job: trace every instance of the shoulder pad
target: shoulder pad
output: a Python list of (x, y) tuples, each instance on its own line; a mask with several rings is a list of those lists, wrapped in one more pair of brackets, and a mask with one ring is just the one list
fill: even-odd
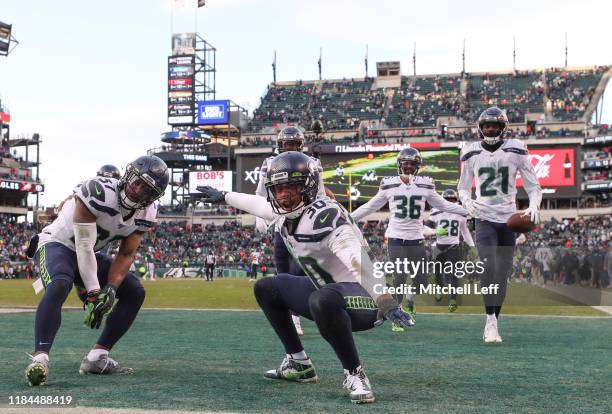
[(385, 190), (391, 188), (397, 187), (401, 185), (401, 183), (398, 176), (387, 176), (382, 179), (380, 185), (380, 190)]
[(442, 213), (442, 211), (437, 209), (433, 208), (430, 213), (430, 217), (437, 215)]
[(85, 205), (93, 215), (99, 216), (103, 213), (113, 216), (120, 214), (117, 208), (117, 180), (110, 179), (102, 177), (97, 177), (92, 179), (85, 181), (79, 186), (75, 188), (74, 193)]
[[(302, 219), (308, 220), (308, 230), (300, 229), (309, 233), (298, 233), (294, 234), (294, 238), (298, 241), (303, 242), (320, 242), (326, 237), (335, 229), (350, 222), (350, 219), (345, 212), (344, 208), (332, 200), (328, 199), (319, 199), (306, 210)], [(316, 203), (323, 203), (315, 206)]]
[(527, 155), (528, 153), (525, 143), (523, 141), (516, 139), (510, 139), (505, 141), (501, 148), (505, 152), (510, 152), (515, 153), (521, 155)]
[(417, 187), (429, 189), (433, 190), (435, 189), (435, 185), (432, 178), (427, 176), (417, 176), (414, 181), (414, 183)]
[(469, 148), (466, 152), (462, 153), (461, 158), (460, 158), (462, 162), (466, 162), (468, 160), (472, 157), (481, 153), (482, 151), (481, 149), (475, 150), (477, 149), (469, 150)]

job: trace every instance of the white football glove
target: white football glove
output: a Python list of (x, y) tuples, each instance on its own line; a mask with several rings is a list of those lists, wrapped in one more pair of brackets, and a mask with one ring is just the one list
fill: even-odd
[(467, 210), (470, 216), (476, 218), (479, 216), (479, 209), (474, 200), (472, 199), (467, 199), (463, 201), (462, 202), (463, 207)]
[(523, 212), (522, 216), (529, 216), (530, 220), (535, 224), (539, 224), (540, 220), (540, 214), (539, 207), (532, 205), (531, 205)]
[(265, 220), (259, 217), (256, 217), (255, 222), (255, 230), (261, 233), (267, 233), (268, 229), (268, 225)]

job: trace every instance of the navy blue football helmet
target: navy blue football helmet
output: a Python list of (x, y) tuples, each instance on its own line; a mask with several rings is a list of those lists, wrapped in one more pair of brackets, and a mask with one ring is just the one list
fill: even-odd
[(119, 199), (121, 206), (127, 209), (133, 210), (145, 208), (163, 196), (166, 188), (169, 182), (169, 174), (167, 166), (164, 161), (155, 156), (141, 156), (134, 161), (127, 165), (125, 173), (119, 182), (118, 188), (119, 192)]

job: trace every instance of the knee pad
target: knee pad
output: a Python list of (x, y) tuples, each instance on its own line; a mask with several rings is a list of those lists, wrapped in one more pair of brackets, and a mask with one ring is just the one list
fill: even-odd
[(258, 302), (261, 303), (261, 301), (268, 302), (276, 301), (280, 297), (277, 287), (275, 283), (274, 277), (268, 277), (257, 280), (254, 286), (254, 294)]
[(63, 303), (66, 299), (72, 287), (72, 282), (62, 278), (54, 278), (49, 285), (47, 285), (45, 292), (45, 298)]
[(330, 289), (322, 288), (312, 293), (309, 298), (309, 305), (311, 313), (313, 316), (325, 314), (331, 314), (345, 308), (345, 301), (341, 294)]

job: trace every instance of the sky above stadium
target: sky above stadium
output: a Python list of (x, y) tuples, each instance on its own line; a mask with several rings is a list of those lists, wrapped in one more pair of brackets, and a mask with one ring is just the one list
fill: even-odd
[[(196, 31), (217, 49), (217, 99), (230, 99), (252, 111), (272, 79), (272, 56), (277, 50), (277, 81), (309, 80), (318, 78), (317, 60), (322, 47), (323, 78), (363, 77), (365, 51), (368, 44), (369, 74), (374, 75), (376, 61), (400, 60), (404, 76), (412, 74), (413, 45), (416, 41), (417, 74), (460, 73), (463, 39), (466, 43), (466, 71), (471, 72), (512, 70), (513, 40), (516, 36), (516, 67), (520, 70), (564, 65), (565, 32), (568, 37), (569, 67), (612, 64), (612, 49), (608, 44), (612, 1), (525, 1), (500, 2), (480, 1), (458, 2), (454, 1), (328, 0), (206, 0), (206, 6), (194, 12), (193, 0), (179, 0), (173, 12), (170, 0), (109, 0), (102, 2), (74, 0), (0, 0), (0, 20), (13, 25), (13, 35), (21, 43), (8, 57), (0, 57), (0, 96), (11, 112), (11, 137), (39, 132), (44, 140), (41, 149), (41, 175), (47, 190), (41, 199), (41, 205), (55, 205), (68, 194), (76, 183), (93, 175), (101, 164), (112, 163), (123, 169), (129, 161), (160, 145), (160, 134), (170, 129), (167, 124), (167, 57), (170, 53), (170, 33)], [(612, 121), (612, 93), (608, 91), (604, 105), (604, 122)]]

